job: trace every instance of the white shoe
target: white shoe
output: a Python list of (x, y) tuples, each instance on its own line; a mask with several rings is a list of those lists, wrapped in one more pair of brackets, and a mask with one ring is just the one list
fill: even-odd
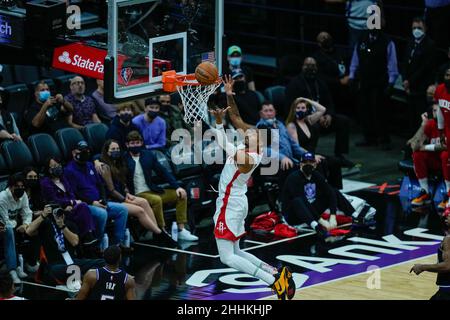
[(9, 272), (12, 278), (14, 284), (20, 284), (21, 282), (21, 281), (16, 271), (17, 270), (12, 270)]
[(25, 265), (25, 270), (30, 273), (36, 273), (38, 270), (40, 266), (39, 262), (35, 262), (37, 263), (33, 266), (30, 266), (27, 262)]
[(17, 274), (19, 278), (24, 278), (28, 277), (28, 274), (24, 272), (20, 266), (16, 268)]
[(178, 232), (178, 240), (191, 241), (197, 241), (200, 239), (196, 236), (191, 234), (191, 232), (184, 228), (184, 229)]

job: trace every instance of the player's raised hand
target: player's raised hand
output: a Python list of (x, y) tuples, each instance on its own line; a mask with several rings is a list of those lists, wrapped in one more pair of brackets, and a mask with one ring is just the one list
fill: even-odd
[(235, 93), (233, 91), (234, 81), (231, 77), (230, 75), (224, 75), (223, 77), (224, 89), (226, 94), (229, 95), (235, 95)]
[(228, 107), (224, 109), (218, 108), (217, 108), (213, 110), (209, 110), (210, 113), (215, 117), (216, 121), (216, 123), (221, 124), (223, 119), (228, 111), (231, 107)]

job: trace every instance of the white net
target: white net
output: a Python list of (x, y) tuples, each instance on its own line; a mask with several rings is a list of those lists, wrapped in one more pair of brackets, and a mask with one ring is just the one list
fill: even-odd
[(194, 124), (200, 121), (204, 120), (206, 121), (208, 117), (208, 109), (207, 105), (209, 97), (213, 94), (220, 85), (220, 83), (216, 83), (211, 85), (194, 85), (176, 86), (181, 98), (184, 108), (185, 115), (184, 116), (184, 121), (189, 124)]

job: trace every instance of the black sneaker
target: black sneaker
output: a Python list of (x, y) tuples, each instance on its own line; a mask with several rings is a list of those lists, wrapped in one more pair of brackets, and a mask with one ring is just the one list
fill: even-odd
[(352, 168), (356, 166), (356, 164), (351, 161), (344, 156), (342, 155), (338, 155), (337, 158), (339, 159), (341, 167), (344, 168)]
[(171, 236), (164, 230), (161, 230), (163, 231), (159, 234), (154, 233), (153, 237), (156, 243), (159, 245), (171, 248), (177, 248), (178, 246), (177, 242), (173, 240)]
[(324, 239), (327, 238), (328, 234), (326, 230), (325, 231), (319, 223), (315, 228), (316, 234), (320, 239)]

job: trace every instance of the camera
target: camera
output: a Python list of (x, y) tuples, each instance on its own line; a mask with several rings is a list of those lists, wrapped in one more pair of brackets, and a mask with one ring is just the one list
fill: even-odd
[(52, 210), (52, 214), (57, 218), (59, 218), (63, 216), (66, 212), (65, 210), (59, 207), (59, 208), (54, 209)]

